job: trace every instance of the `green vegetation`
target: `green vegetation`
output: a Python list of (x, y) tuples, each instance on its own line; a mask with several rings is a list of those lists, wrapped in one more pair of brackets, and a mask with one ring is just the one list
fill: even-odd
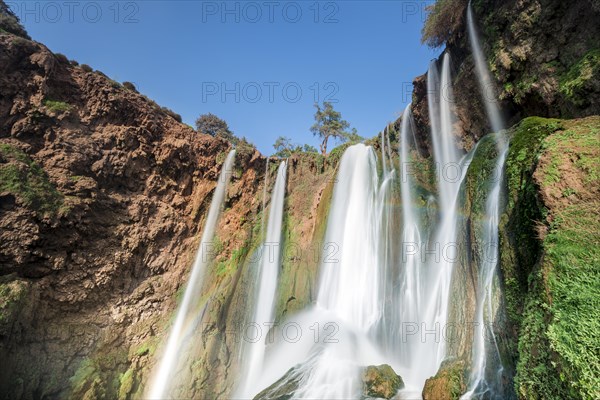
[(578, 106), (584, 106), (588, 102), (587, 98), (588, 94), (585, 89), (589, 81), (596, 77), (600, 74), (600, 49), (595, 49), (586, 54), (567, 71), (560, 78), (560, 92), (568, 99)]
[(130, 394), (135, 386), (135, 371), (131, 368), (119, 376), (119, 388), (118, 399), (128, 399)]
[(176, 113), (172, 110), (166, 107), (161, 107), (161, 110), (171, 117), (177, 121), (177, 122), (182, 123), (182, 119), (181, 115)]
[(126, 89), (136, 93), (139, 93), (135, 85), (131, 82), (126, 81), (124, 82), (123, 83), (123, 87)]
[(13, 275), (9, 276), (0, 277), (0, 335), (4, 333), (11, 325), (15, 315), (19, 310), (28, 292), (27, 282), (16, 279)]
[(8, 6), (4, 1), (0, 1), (0, 33), (10, 33), (21, 37), (26, 39), (31, 40), (30, 36), (29, 36), (17, 17)]
[(327, 156), (327, 145), (329, 139), (336, 139), (343, 142), (348, 141), (359, 141), (363, 139), (357, 134), (356, 129), (349, 131), (350, 125), (347, 121), (342, 119), (341, 113), (335, 110), (330, 102), (323, 102), (323, 109), (317, 104), (315, 104), (316, 112), (314, 117), (316, 121), (310, 129), (314, 136), (318, 136), (322, 141), (320, 145), (320, 149), (323, 156)]
[(69, 64), (69, 60), (68, 59), (64, 54), (60, 53), (54, 53), (55, 57), (60, 63), (65, 64)]
[(56, 101), (47, 99), (45, 100), (44, 100), (43, 104), (49, 111), (59, 113), (66, 112), (71, 110), (72, 106), (65, 102)]
[(19, 198), (25, 206), (38, 212), (46, 216), (52, 216), (58, 214), (64, 203), (64, 197), (49, 180), (43, 169), (18, 148), (7, 144), (0, 144), (0, 159), (5, 158), (9, 163), (0, 164), (0, 192), (8, 192)]
[[(565, 121), (528, 117), (512, 130), (511, 147), (507, 158), (506, 175), (508, 189), (507, 208), (500, 225), (502, 255), (501, 264), (505, 285), (505, 294), (510, 321), (519, 328), (518, 349), (519, 358), (514, 388), (521, 397), (527, 399), (550, 398), (572, 398), (591, 399), (600, 397), (600, 354), (597, 347), (600, 342), (600, 269), (600, 232), (597, 228), (600, 224), (600, 205), (597, 195), (599, 191), (600, 139), (598, 135), (600, 119), (594, 117), (580, 120)], [(540, 203), (540, 192), (545, 194), (544, 203)], [(570, 185), (582, 184), (577, 190)]]
[(465, 11), (468, 4), (468, 0), (437, 0), (434, 4), (427, 6), (428, 15), (422, 30), (422, 42), (434, 48), (440, 47), (450, 40), (453, 34), (459, 31), (463, 24), (465, 16)]
[(546, 216), (545, 207), (538, 201), (538, 187), (534, 181), (533, 176), (544, 140), (561, 127), (560, 120), (547, 119), (535, 117), (525, 119), (510, 131), (510, 146), (505, 166), (505, 178), (507, 182), (507, 203), (505, 212), (500, 221), (501, 266), (504, 280), (504, 294), (509, 320), (516, 327), (520, 326), (523, 315), (524, 304), (525, 300), (522, 294), (527, 291), (528, 283), (528, 277), (538, 260), (541, 251), (538, 230)]
[(222, 119), (211, 113), (207, 113), (200, 116), (196, 121), (196, 128), (198, 132), (204, 133), (210, 135), (214, 137), (219, 137), (231, 142), (235, 144), (235, 137), (233, 133), (229, 128), (227, 122)]
[(310, 145), (306, 144), (302, 146), (296, 144), (292, 144), (291, 139), (287, 137), (279, 136), (273, 146), (277, 152), (273, 155), (282, 158), (289, 158), (292, 154), (297, 153), (305, 152), (306, 153), (316, 153), (317, 149)]
[(423, 397), (426, 399), (432, 399), (447, 398), (457, 400), (464, 394), (467, 389), (466, 385), (465, 372), (466, 363), (462, 360), (454, 358), (450, 358), (443, 361), (436, 375), (425, 382), (425, 386), (423, 390)]

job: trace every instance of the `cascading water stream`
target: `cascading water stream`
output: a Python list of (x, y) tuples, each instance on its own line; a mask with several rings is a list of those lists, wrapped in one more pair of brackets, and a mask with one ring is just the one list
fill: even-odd
[[(477, 299), (475, 318), (476, 326), (481, 328), (474, 337), (472, 366), (468, 390), (460, 399), (467, 399), (484, 396), (502, 398), (497, 389), (501, 380), (503, 368), (500, 357), (500, 353), (495, 335), (491, 325), (494, 321), (493, 308), (493, 293), (495, 278), (497, 278), (497, 267), (499, 255), (498, 236), (498, 227), (500, 211), (500, 202), (502, 187), (502, 173), (508, 151), (508, 141), (500, 131), (504, 128), (504, 123), (498, 108), (495, 88), (485, 62), (474, 23), (472, 8), (469, 1), (467, 12), (467, 22), (469, 39), (475, 63), (478, 80), (487, 115), (493, 130), (496, 134), (496, 143), (498, 155), (492, 182), (486, 203), (486, 219), (483, 229), (483, 236), (482, 241), (484, 248), (479, 267)], [(490, 353), (495, 356), (497, 367), (497, 371), (486, 371), (493, 366), (488, 365), (488, 357)], [(491, 374), (495, 382), (490, 382), (485, 378)], [(494, 346), (491, 350), (485, 347), (490, 344)], [(484, 336), (482, 329), (486, 332)]]
[(197, 308), (201, 296), (201, 292), (207, 261), (205, 245), (212, 240), (225, 196), (235, 158), (235, 150), (231, 150), (228, 155), (222, 167), (217, 185), (211, 203), (204, 227), (202, 237), (185, 291), (184, 297), (177, 313), (174, 325), (171, 329), (165, 349), (152, 383), (148, 398), (153, 399), (162, 399), (167, 396), (170, 382), (176, 368), (183, 349), (189, 338), (185, 333), (191, 330), (197, 323), (199, 314)]
[(467, 12), (467, 25), (470, 44), (475, 63), (476, 70), (482, 98), (485, 106), (487, 115), (492, 128), (493, 132), (499, 132), (504, 129), (504, 125), (502, 117), (498, 107), (495, 86), (492, 80), (480, 45), (478, 35), (474, 23), (472, 8), (469, 1)]
[(379, 179), (377, 174), (375, 154), (371, 148), (360, 143), (348, 148), (341, 159), (332, 201), (325, 239), (326, 243), (333, 244), (338, 251), (334, 255), (335, 259), (323, 259), (317, 299), (317, 309), (331, 315), (337, 323), (344, 338), (337, 343), (318, 346), (309, 372), (304, 379), (294, 398), (353, 398), (359, 395), (360, 388), (358, 384), (361, 366), (368, 365), (368, 358), (374, 358), (375, 350), (367, 350), (371, 345), (368, 335), (381, 319), (382, 307), (380, 296), (381, 270), (378, 265), (378, 247), (381, 229), (378, 206)]
[(269, 175), (269, 169), (270, 159), (268, 156), (267, 159), (265, 169), (265, 174), (263, 190), (262, 208), (261, 229), (261, 235), (264, 234), (265, 222), (265, 213), (266, 203), (267, 191), (269, 180), (268, 181)]
[(388, 170), (387, 165), (385, 141), (385, 134), (383, 130), (380, 134), (381, 138), (381, 157), (383, 173), (384, 176), (387, 176), (387, 172)]
[[(428, 74), (428, 84), (430, 121), (438, 190), (437, 202), (440, 215), (438, 224), (435, 228), (430, 242), (419, 253), (433, 251), (433, 256), (427, 259), (425, 270), (421, 272), (422, 292), (427, 293), (427, 298), (421, 300), (417, 318), (408, 322), (417, 322), (419, 332), (431, 331), (438, 332), (445, 326), (448, 316), (449, 291), (454, 263), (457, 257), (446, 250), (456, 242), (457, 220), (457, 204), (460, 188), (466, 174), (465, 164), (469, 161), (468, 157), (461, 157), (456, 146), (453, 130), (453, 116), (451, 107), (453, 100), (450, 71), (450, 58), (447, 52), (443, 60), (442, 78), (440, 83), (436, 65), (432, 61)], [(422, 387), (426, 379), (435, 374), (446, 354), (445, 340), (421, 340), (421, 335), (414, 335), (416, 339), (410, 347), (414, 354), (408, 365), (420, 365), (410, 372), (413, 384), (417, 387)], [(403, 208), (406, 201), (403, 197)]]
[[(451, 282), (455, 263), (460, 259), (456, 243), (458, 237), (461, 190), (479, 143), (467, 154), (461, 154), (454, 129), (455, 124), (450, 55), (445, 52), (439, 73), (437, 63), (431, 62), (428, 74), (428, 99), (433, 155), (436, 169), (437, 195), (422, 193), (409, 166), (414, 164), (411, 149), (417, 149), (410, 105), (404, 110), (400, 135), (400, 198), (402, 207), (401, 248), (394, 252), (394, 226), (389, 220), (397, 221), (393, 211), (395, 172), (390, 156), (389, 136), (385, 130), (380, 134), (382, 179), (377, 174), (377, 161), (372, 149), (363, 145), (350, 146), (341, 159), (330, 210), (325, 239), (340, 249), (332, 263), (321, 262), (317, 305), (297, 315), (295, 321), (306, 327), (333, 321), (341, 338), (336, 344), (312, 342), (304, 337), (296, 346), (281, 342), (271, 353), (257, 388), (264, 388), (277, 380), (279, 389), (293, 381), (293, 398), (360, 398), (360, 373), (365, 366), (388, 363), (403, 377), (406, 387), (401, 395), (420, 395), (425, 380), (435, 375), (447, 354), (446, 342), (437, 338), (449, 319)], [(488, 250), (479, 271), (475, 318), (482, 324), (491, 321), (496, 262)], [(488, 385), (486, 378), (486, 345), (480, 336), (473, 343), (473, 369), (466, 397), (479, 396)], [(497, 243), (501, 183), (498, 179), (490, 188), (486, 205), (486, 223), (481, 240), (487, 243)], [(497, 176), (501, 173), (507, 151), (506, 141), (498, 134)], [(486, 104), (486, 111), (497, 113), (489, 119), (495, 127), (502, 126), (497, 106)], [(489, 86), (482, 77), (479, 84), (483, 88)], [(416, 329), (407, 335), (406, 327)]]
[[(402, 257), (401, 262), (402, 268), (399, 294), (400, 298), (398, 303), (399, 323), (395, 328), (399, 334), (411, 324), (420, 325), (422, 298), (422, 286), (420, 254), (418, 250), (422, 246), (421, 233), (421, 228), (415, 207), (415, 194), (412, 176), (413, 172), (410, 156), (409, 135), (412, 136), (412, 116), (410, 103), (403, 112), (400, 136), (400, 184), (402, 207), (402, 219), (403, 223), (402, 238), (400, 253)], [(420, 339), (420, 335), (407, 335), (403, 338), (396, 338), (395, 344), (399, 345), (400, 361), (404, 366), (406, 381), (411, 383), (418, 382), (420, 373), (429, 374), (421, 368), (411, 370), (410, 366), (414, 366), (417, 358), (421, 358), (423, 367), (428, 364), (422, 357), (426, 357), (426, 351)]]
[(382, 318), (383, 302), (381, 297), (382, 269), (380, 262), (381, 220), (380, 200), (382, 196), (377, 169), (377, 160), (372, 148), (360, 143), (348, 148), (341, 158), (328, 219), (325, 237), (325, 253), (321, 261), (319, 285), (316, 304), (304, 312), (297, 315), (289, 322), (302, 328), (303, 335), (296, 341), (280, 341), (267, 356), (264, 370), (257, 387), (264, 388), (281, 378), (283, 373), (289, 370), (287, 377), (295, 381), (297, 386), (293, 394), (294, 399), (335, 398), (357, 398), (361, 396), (360, 375), (363, 366), (383, 364), (385, 359), (377, 348), (373, 337)]
[(477, 302), (475, 314), (475, 326), (478, 328), (474, 336), (473, 351), (473, 362), (468, 391), (460, 399), (480, 398), (487, 393), (487, 397), (500, 399), (503, 397), (496, 393), (496, 388), (501, 381), (503, 367), (500, 362), (497, 371), (493, 374), (494, 382), (488, 382), (486, 378), (487, 356), (486, 341), (493, 345), (494, 356), (499, 363), (500, 353), (492, 326), (494, 313), (493, 308), (494, 304), (493, 293), (499, 255), (498, 228), (500, 213), (500, 203), (502, 183), (502, 175), (508, 149), (508, 141), (499, 138), (498, 141), (506, 144), (498, 156), (494, 170), (486, 204), (486, 217), (482, 231), (483, 234), (481, 240), (483, 247), (478, 277)]
[(259, 340), (249, 343), (249, 348), (247, 352), (245, 379), (239, 391), (239, 396), (243, 398), (252, 395), (256, 390), (254, 386), (262, 370), (266, 347), (266, 342), (268, 326), (274, 322), (274, 307), (278, 276), (281, 262), (281, 236), (287, 172), (287, 164), (284, 160), (280, 165), (277, 173), (277, 177), (272, 196), (266, 235), (261, 258), (261, 268), (259, 272), (259, 285), (256, 292), (258, 297), (255, 308), (252, 324), (258, 327)]

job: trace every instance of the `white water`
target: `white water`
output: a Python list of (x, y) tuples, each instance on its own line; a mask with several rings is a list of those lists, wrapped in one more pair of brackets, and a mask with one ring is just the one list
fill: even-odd
[[(439, 220), (434, 229), (431, 240), (428, 245), (428, 250), (433, 252), (427, 261), (428, 302), (423, 312), (424, 329), (439, 331), (446, 325), (448, 314), (449, 293), (453, 270), (457, 257), (454, 246), (456, 242), (459, 192), (464, 179), (470, 158), (461, 156), (458, 151), (453, 127), (454, 123), (452, 108), (454, 101), (451, 84), (450, 57), (447, 52), (443, 59), (441, 79), (438, 85), (438, 75), (436, 65), (432, 63), (428, 75), (429, 92), (438, 94), (439, 107), (430, 107), (431, 131), (438, 191), (437, 202), (439, 209)], [(436, 337), (437, 340), (429, 339), (428, 347), (434, 352), (428, 365), (437, 369), (446, 355), (446, 342)], [(427, 376), (421, 375), (420, 383), (424, 383), (424, 380), (433, 374)], [(434, 114), (439, 111), (439, 115)]]
[(386, 362), (371, 335), (377, 328), (383, 312), (381, 271), (379, 267), (380, 237), (381, 228), (380, 189), (376, 157), (371, 147), (358, 144), (348, 148), (341, 158), (325, 235), (326, 250), (321, 261), (319, 287), (316, 304), (287, 323), (299, 325), (303, 333), (298, 341), (280, 341), (268, 355), (255, 393), (276, 381), (290, 368), (295, 367), (295, 374), (301, 378), (298, 388), (293, 395), (294, 399), (311, 399), (320, 398), (335, 399), (360, 397), (360, 373), (363, 366)]
[(500, 353), (494, 332), (491, 325), (494, 321), (494, 292), (494, 280), (497, 276), (497, 268), (499, 256), (498, 227), (500, 212), (500, 197), (502, 185), (502, 174), (508, 150), (508, 142), (498, 138), (499, 142), (505, 143), (501, 152), (498, 156), (492, 177), (491, 188), (486, 201), (486, 218), (482, 231), (483, 235), (481, 239), (483, 246), (478, 274), (477, 301), (475, 319), (476, 332), (474, 336), (472, 369), (468, 391), (460, 399), (480, 398), (487, 393), (487, 397), (498, 396), (494, 391), (501, 379), (503, 368), (500, 364), (494, 374), (495, 382), (486, 382), (486, 368), (488, 351), (486, 347), (486, 341), (492, 345), (496, 359), (500, 361)]
[(269, 180), (268, 181), (269, 175), (269, 169), (270, 159), (268, 156), (267, 158), (265, 170), (265, 174), (263, 192), (262, 207), (261, 228), (261, 235), (264, 234), (265, 222), (265, 215), (266, 201), (268, 184)]
[[(412, 127), (412, 114), (409, 104), (403, 112), (400, 136), (400, 168), (401, 172), (400, 183), (402, 206), (402, 219), (403, 225), (401, 246), (400, 250), (401, 258), (400, 284), (398, 308), (399, 320), (396, 328), (400, 334), (404, 329), (412, 329), (412, 326), (419, 326), (421, 321), (422, 293), (424, 283), (421, 276), (421, 262), (419, 249), (422, 247), (421, 228), (415, 205), (416, 199), (412, 175), (414, 174), (413, 164), (409, 154), (410, 149), (409, 138), (413, 136)], [(420, 335), (408, 335), (403, 338), (396, 337), (395, 345), (399, 347), (399, 360), (406, 371), (403, 377), (408, 384), (419, 386), (420, 382), (430, 376), (435, 366), (426, 360), (430, 357), (428, 346), (421, 341)], [(418, 360), (422, 368), (411, 368)]]
[(274, 322), (274, 308), (277, 283), (281, 261), (281, 242), (282, 224), (286, 182), (287, 163), (285, 161), (280, 164), (272, 196), (265, 242), (263, 246), (261, 260), (261, 268), (259, 272), (259, 278), (260, 284), (257, 289), (258, 299), (255, 308), (252, 324), (259, 327), (259, 340), (249, 343), (249, 348), (245, 356), (247, 357), (246, 364), (245, 378), (238, 395), (243, 398), (248, 397), (257, 391), (256, 382), (262, 371), (266, 347), (266, 342), (269, 325)]
[(231, 150), (228, 155), (222, 167), (218, 182), (211, 203), (204, 227), (202, 237), (185, 291), (184, 297), (177, 314), (174, 325), (171, 329), (167, 343), (156, 373), (153, 379), (148, 397), (150, 399), (162, 399), (168, 396), (169, 385), (184, 347), (189, 337), (186, 333), (193, 329), (198, 321), (197, 307), (201, 296), (201, 291), (207, 262), (206, 245), (211, 242), (225, 197), (227, 188), (235, 158), (235, 150)]
[[(504, 123), (498, 107), (495, 88), (493, 83), (482, 52), (474, 22), (471, 4), (469, 3), (467, 14), (467, 24), (470, 43), (475, 63), (477, 76), (487, 115), (493, 130), (496, 134), (496, 142), (498, 155), (486, 204), (486, 215), (487, 219), (484, 225), (482, 241), (484, 248), (479, 267), (476, 310), (475, 317), (475, 326), (479, 327), (474, 335), (472, 363), (468, 390), (460, 399), (478, 398), (484, 395), (488, 397), (501, 396), (496, 391), (502, 376), (503, 368), (496, 338), (494, 332), (490, 327), (494, 321), (493, 298), (494, 283), (497, 278), (497, 264), (499, 256), (498, 235), (498, 229), (502, 183), (502, 173), (508, 150), (508, 142), (500, 131), (504, 128)], [(490, 365), (488, 358), (491, 352), (494, 356), (498, 365)], [(491, 374), (493, 381), (487, 381)], [(491, 349), (486, 348), (491, 345)]]
[[(341, 160), (327, 225), (326, 240), (338, 250), (329, 261), (323, 260), (320, 270), (319, 289), (316, 305), (295, 316), (293, 320), (306, 332), (332, 333), (323, 326), (333, 322), (336, 342), (312, 341), (313, 335), (305, 335), (295, 344), (280, 340), (266, 358), (254, 394), (276, 381), (291, 368), (299, 383), (293, 398), (360, 398), (360, 371), (366, 365), (389, 364), (403, 377), (406, 387), (401, 396), (420, 396), (425, 380), (434, 375), (447, 355), (447, 346), (439, 334), (448, 321), (451, 279), (459, 255), (455, 246), (458, 232), (461, 189), (478, 144), (466, 155), (461, 154), (456, 141), (453, 92), (451, 84), (451, 59), (447, 52), (443, 57), (441, 74), (433, 61), (428, 71), (428, 96), (433, 153), (436, 169), (437, 193), (420, 198), (411, 170), (404, 169), (412, 163), (411, 156), (416, 149), (410, 106), (404, 110), (400, 135), (400, 181), (401, 219), (394, 214), (393, 204), (395, 177), (394, 166), (389, 155), (389, 136), (385, 130), (381, 134), (382, 179), (378, 178), (375, 155), (369, 147), (357, 145), (348, 148)], [(488, 245), (478, 272), (475, 318), (480, 327), (493, 320), (497, 261), (498, 222), (502, 183), (499, 178), (507, 152), (507, 142), (498, 134), (498, 157), (495, 169), (496, 180), (490, 186), (486, 204), (486, 219), (480, 242)], [(491, 337), (497, 359), (500, 353), (492, 330), (486, 336), (476, 335), (473, 344), (473, 364), (468, 390), (462, 398), (498, 396), (495, 388), (500, 385), (502, 368), (490, 372), (485, 339)], [(469, 8), (469, 34), (474, 50), (476, 67), (490, 122), (495, 131), (503, 126), (497, 104), (486, 97), (491, 80), (473, 30), (472, 14)], [(401, 220), (400, 249), (395, 248), (398, 242), (394, 228)], [(432, 226), (424, 224), (424, 217)]]
[(381, 139), (380, 141), (381, 145), (381, 159), (382, 163), (383, 175), (386, 176), (388, 171), (387, 164), (387, 160), (385, 142), (385, 130), (384, 130), (380, 133)]
[(474, 23), (471, 3), (469, 2), (467, 13), (467, 23), (469, 39), (475, 63), (476, 70), (481, 93), (485, 106), (487, 115), (491, 125), (493, 132), (498, 132), (505, 128), (498, 106), (495, 86), (492, 80), (480, 45), (478, 35)]

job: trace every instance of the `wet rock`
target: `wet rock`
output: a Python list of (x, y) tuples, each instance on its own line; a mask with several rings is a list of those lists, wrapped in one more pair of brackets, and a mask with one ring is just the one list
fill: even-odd
[(292, 368), (280, 379), (272, 385), (267, 388), (254, 397), (254, 400), (289, 400), (293, 398), (295, 391), (299, 388), (299, 383), (302, 377), (300, 373), (294, 368)]
[(400, 389), (404, 388), (404, 383), (401, 377), (395, 373), (391, 366), (384, 364), (385, 365), (373, 366), (369, 366), (365, 368), (362, 375), (363, 387), (363, 395), (368, 398), (377, 398), (390, 399), (394, 397)]
[(448, 359), (443, 362), (435, 376), (426, 380), (422, 394), (424, 400), (457, 400), (467, 389), (465, 381), (465, 368), (466, 364), (463, 360), (455, 359)]

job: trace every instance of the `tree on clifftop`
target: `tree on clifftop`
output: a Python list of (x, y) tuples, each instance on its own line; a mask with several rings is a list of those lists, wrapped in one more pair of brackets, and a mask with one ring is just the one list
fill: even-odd
[(196, 127), (198, 131), (203, 133), (208, 134), (214, 137), (219, 137), (229, 141), (236, 144), (237, 139), (231, 131), (228, 126), (227, 122), (221, 119), (212, 113), (208, 113), (200, 116), (196, 121)]
[(317, 109), (315, 116), (315, 123), (310, 129), (314, 136), (319, 136), (322, 140), (320, 147), (321, 152), (325, 157), (327, 153), (327, 146), (329, 138), (337, 139), (343, 142), (358, 136), (355, 129), (348, 131), (350, 126), (349, 122), (343, 120), (340, 112), (334, 110), (333, 105), (328, 102), (324, 102), (322, 109), (318, 104), (314, 104)]

